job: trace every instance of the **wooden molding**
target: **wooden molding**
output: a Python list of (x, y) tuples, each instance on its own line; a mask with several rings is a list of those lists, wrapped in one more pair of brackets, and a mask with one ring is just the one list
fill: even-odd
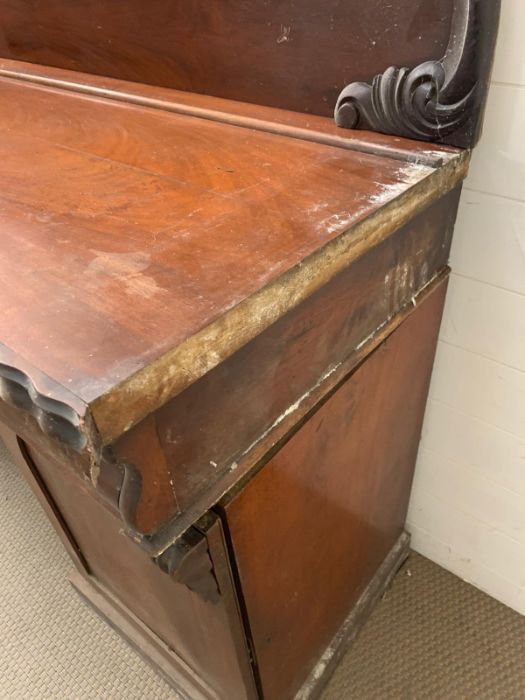
[(438, 61), (428, 61), (411, 69), (390, 67), (382, 74), (376, 76), (371, 83), (353, 82), (340, 93), (335, 110), (335, 121), (338, 126), (349, 129), (364, 129), (428, 141), (441, 142), (460, 147), (472, 147), (479, 137), (488, 81), (491, 69), (500, 11), (500, 0), (455, 0), (450, 41), (444, 57)]
[[(57, 440), (75, 452), (89, 455), (90, 467), (90, 481), (95, 491), (110, 509), (117, 511), (124, 526), (124, 531), (163, 572), (201, 596), (205, 601), (215, 604), (219, 601), (220, 594), (205, 536), (206, 516), (201, 517), (202, 527), (198, 529), (198, 523), (174, 537), (169, 528), (150, 535), (140, 532), (137, 527), (136, 516), (142, 490), (142, 477), (138, 468), (132, 464), (115, 460), (109, 448), (96, 447), (88, 436), (84, 419), (66, 402), (48, 395), (53, 392), (48, 386), (41, 386), (43, 378), (33, 379), (24, 370), (0, 362), (0, 400), (6, 404), (33, 417), (44, 435)], [(19, 436), (11, 447), (14, 453), (18, 452), (21, 461), (29, 468), (54, 512), (59, 513), (46, 489), (24, 440)]]
[(63, 401), (45, 395), (38, 390), (30, 376), (20, 369), (0, 362), (0, 399), (9, 405), (32, 415), (43, 433), (58, 440), (77, 451), (81, 451), (86, 445), (86, 437), (81, 428), (82, 424), (82, 418), (73, 408)]
[(352, 134), (340, 132), (329, 118), (311, 114), (302, 114), (285, 110), (165, 88), (87, 74), (75, 71), (0, 58), (0, 78), (19, 81), (46, 88), (55, 88), (60, 90), (208, 120), (242, 128), (250, 129), (379, 156), (391, 158), (404, 162), (415, 162), (435, 168), (440, 166), (455, 153), (443, 146), (443, 152), (426, 150), (423, 143), (419, 148), (411, 141), (401, 142), (394, 145), (382, 134)]
[(206, 602), (217, 604), (220, 599), (220, 593), (205, 535), (195, 527), (192, 527), (175, 543), (154, 560), (161, 569), (175, 580), (199, 595)]
[(119, 513), (125, 527), (125, 534), (133, 540), (162, 571), (202, 597), (205, 602), (216, 604), (220, 598), (220, 593), (208, 547), (206, 536), (210, 516), (206, 514), (194, 525), (175, 537), (171, 534), (169, 526), (153, 534), (144, 534), (137, 529), (135, 523), (137, 506), (141, 495), (142, 479), (139, 470), (133, 465), (107, 462), (105, 467), (121, 469), (122, 479), (117, 501)]

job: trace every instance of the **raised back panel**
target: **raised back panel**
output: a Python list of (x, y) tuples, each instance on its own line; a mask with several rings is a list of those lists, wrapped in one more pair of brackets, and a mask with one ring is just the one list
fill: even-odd
[(331, 116), (339, 93), (349, 82), (369, 79), (392, 64), (411, 66), (443, 56), (450, 34), (454, 0), (196, 0), (0, 0), (0, 56), (249, 102)]

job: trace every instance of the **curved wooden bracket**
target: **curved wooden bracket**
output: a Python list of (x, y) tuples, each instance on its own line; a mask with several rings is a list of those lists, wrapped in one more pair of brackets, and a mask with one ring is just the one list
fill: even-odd
[(215, 575), (206, 537), (196, 527), (191, 527), (185, 534), (154, 560), (161, 569), (177, 581), (199, 595), (204, 601), (214, 604), (218, 603), (220, 599), (220, 593), (217, 580)]
[(121, 518), (126, 527), (126, 534), (142, 548), (156, 565), (165, 573), (199, 595), (207, 602), (215, 604), (220, 600), (220, 593), (208, 547), (206, 536), (196, 527), (191, 527), (173, 542), (166, 531), (151, 535), (146, 535), (138, 531), (135, 527), (136, 513), (141, 494), (142, 482), (140, 471), (132, 464), (116, 464), (105, 460), (105, 466), (112, 471), (115, 467), (121, 469), (122, 477), (117, 503)]
[(365, 129), (423, 140), (442, 142), (461, 147), (472, 147), (479, 137), (488, 81), (490, 73), (500, 13), (500, 0), (455, 0), (451, 36), (445, 56), (440, 61), (428, 61), (412, 69), (391, 67), (373, 79), (372, 83), (355, 82), (342, 89), (335, 108), (335, 121), (338, 126), (350, 129)]

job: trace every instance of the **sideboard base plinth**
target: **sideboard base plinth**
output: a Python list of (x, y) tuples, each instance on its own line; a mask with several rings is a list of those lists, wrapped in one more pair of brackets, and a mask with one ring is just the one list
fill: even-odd
[(135, 649), (148, 664), (154, 668), (175, 691), (181, 696), (182, 700), (218, 700), (217, 694), (171, 649), (135, 615), (115, 598), (107, 589), (92, 577), (73, 570), (69, 578), (70, 582), (84, 600), (118, 633)]
[[(70, 582), (85, 601), (100, 615), (153, 667), (184, 700), (217, 700), (217, 695), (186, 663), (128, 609), (123, 605), (102, 585), (93, 578), (74, 570), (70, 576)], [(410, 536), (403, 532), (375, 574), (297, 695), (295, 700), (317, 700), (326, 686), (340, 661), (358, 635), (372, 611), (390, 585), (394, 577), (409, 555)]]

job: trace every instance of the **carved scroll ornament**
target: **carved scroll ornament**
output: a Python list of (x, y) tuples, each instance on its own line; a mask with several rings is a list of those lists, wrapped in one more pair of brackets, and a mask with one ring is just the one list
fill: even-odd
[(344, 88), (338, 99), (335, 110), (335, 121), (338, 126), (350, 129), (366, 129), (406, 137), (437, 142), (444, 142), (461, 147), (473, 146), (479, 135), (481, 119), (499, 19), (500, 0), (455, 0), (450, 41), (444, 57), (438, 61), (428, 61), (412, 69), (391, 67), (373, 79), (372, 83), (355, 82)]

